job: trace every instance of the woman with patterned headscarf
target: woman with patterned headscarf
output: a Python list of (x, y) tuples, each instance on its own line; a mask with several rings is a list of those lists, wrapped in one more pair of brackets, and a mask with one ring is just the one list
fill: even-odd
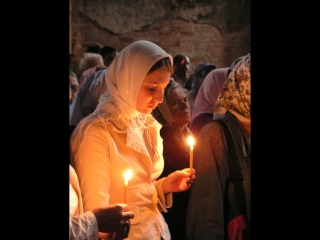
[[(101, 95), (95, 111), (81, 120), (75, 129), (70, 140), (71, 155), (79, 180), (83, 200), (84, 212), (111, 204), (126, 203), (134, 214), (131, 224), (128, 240), (145, 239), (153, 240), (170, 239), (170, 232), (161, 212), (166, 212), (172, 205), (172, 192), (186, 191), (190, 188), (195, 175), (195, 170), (187, 168), (171, 173), (163, 178), (158, 179), (163, 170), (164, 164), (162, 153), (163, 147), (160, 131), (161, 126), (150, 114), (157, 105), (163, 101), (163, 92), (169, 82), (173, 69), (172, 57), (156, 44), (142, 39), (129, 45), (120, 51), (106, 71), (105, 77), (108, 91)], [(132, 175), (125, 188), (123, 175), (128, 169), (132, 170)]]
[[(197, 179), (190, 190), (190, 196), (186, 219), (187, 239), (217, 240), (230, 239), (243, 239), (241, 238), (234, 238), (235, 235), (241, 234), (242, 230), (251, 226), (251, 114), (251, 55), (248, 54), (234, 67), (223, 85), (222, 90), (216, 102), (214, 110), (213, 120), (202, 127), (197, 137), (197, 146), (194, 150), (194, 168), (197, 169)], [(232, 138), (235, 147), (235, 151), (243, 179), (242, 184), (244, 192), (243, 203), (244, 212), (241, 212), (237, 200), (238, 195), (235, 194), (235, 184), (230, 177), (229, 160), (230, 162), (229, 148), (231, 148), (230, 142), (226, 138), (227, 134), (225, 129), (228, 129)], [(238, 229), (232, 228), (236, 225), (230, 225), (231, 219), (237, 219), (237, 225)], [(236, 218), (242, 213), (245, 218)]]

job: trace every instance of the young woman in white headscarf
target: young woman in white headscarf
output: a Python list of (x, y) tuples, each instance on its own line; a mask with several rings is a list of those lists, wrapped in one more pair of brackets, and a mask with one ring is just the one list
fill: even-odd
[[(201, 129), (198, 135), (197, 147), (194, 150), (194, 166), (197, 171), (197, 179), (190, 190), (190, 195), (186, 218), (187, 240), (199, 239), (203, 240), (248, 239), (244, 233), (248, 233), (251, 225), (251, 114), (251, 55), (249, 54), (240, 60), (232, 70), (225, 82), (215, 105), (213, 117), (212, 121), (204, 125)], [(237, 175), (233, 175), (231, 169), (230, 165), (239, 167), (240, 171)], [(237, 190), (243, 190), (242, 195), (238, 194)], [(232, 164), (231, 159), (235, 159), (236, 164)], [(230, 157), (234, 154), (234, 158)]]
[[(170, 232), (161, 212), (166, 212), (172, 205), (172, 192), (186, 191), (190, 188), (195, 176), (195, 170), (187, 168), (176, 171), (163, 178), (158, 179), (163, 170), (164, 164), (162, 153), (163, 147), (160, 131), (161, 125), (152, 117), (151, 112), (163, 99), (164, 90), (168, 83), (173, 70), (172, 57), (156, 44), (144, 40), (140, 40), (133, 43), (124, 48), (113, 61), (107, 70), (106, 77), (108, 92), (101, 95), (99, 103), (94, 112), (80, 121), (71, 137), (71, 154), (80, 183), (85, 211), (111, 204), (124, 203), (128, 204), (130, 211), (134, 212), (134, 217), (131, 221), (130, 233), (127, 239), (132, 240), (137, 239), (141, 240), (146, 239), (151, 240), (170, 239)], [(128, 183), (126, 199), (125, 197), (124, 172), (130, 168), (133, 173)]]

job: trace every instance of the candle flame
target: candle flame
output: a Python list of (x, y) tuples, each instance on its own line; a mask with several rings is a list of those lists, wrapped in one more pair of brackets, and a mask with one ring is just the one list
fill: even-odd
[(190, 135), (187, 139), (188, 143), (189, 143), (190, 147), (193, 147), (194, 143), (194, 138), (191, 136)]
[(124, 178), (126, 182), (131, 178), (132, 174), (132, 170), (130, 169), (124, 172)]

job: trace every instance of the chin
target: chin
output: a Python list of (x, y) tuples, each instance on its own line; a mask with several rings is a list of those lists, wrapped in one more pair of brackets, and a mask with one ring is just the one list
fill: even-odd
[(141, 114), (150, 114), (151, 113), (153, 109), (146, 109), (139, 111)]
[(190, 120), (187, 120), (183, 122), (182, 126), (187, 126), (190, 122)]

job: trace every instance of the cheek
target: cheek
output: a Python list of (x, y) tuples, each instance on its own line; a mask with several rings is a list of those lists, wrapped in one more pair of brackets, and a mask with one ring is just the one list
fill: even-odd
[(180, 110), (179, 112), (178, 106), (177, 108), (170, 107), (172, 108), (169, 108), (170, 111), (173, 117), (178, 124), (185, 124), (189, 122), (190, 122), (190, 114), (188, 115), (182, 114)]
[(136, 107), (137, 106), (142, 105), (144, 103), (148, 101), (148, 94), (146, 92), (142, 91), (140, 91), (137, 97)]
[(180, 115), (178, 113), (178, 109), (175, 107), (170, 107), (169, 109), (171, 113), (171, 114), (176, 121), (176, 118)]
[(179, 115), (175, 113), (175, 114), (172, 115), (174, 119), (177, 124), (181, 125), (182, 119)]
[(141, 103), (141, 101), (142, 97), (140, 92), (137, 97), (136, 106), (137, 108)]
[(137, 102), (141, 102), (145, 101), (147, 95), (144, 91), (140, 91), (137, 98)]

